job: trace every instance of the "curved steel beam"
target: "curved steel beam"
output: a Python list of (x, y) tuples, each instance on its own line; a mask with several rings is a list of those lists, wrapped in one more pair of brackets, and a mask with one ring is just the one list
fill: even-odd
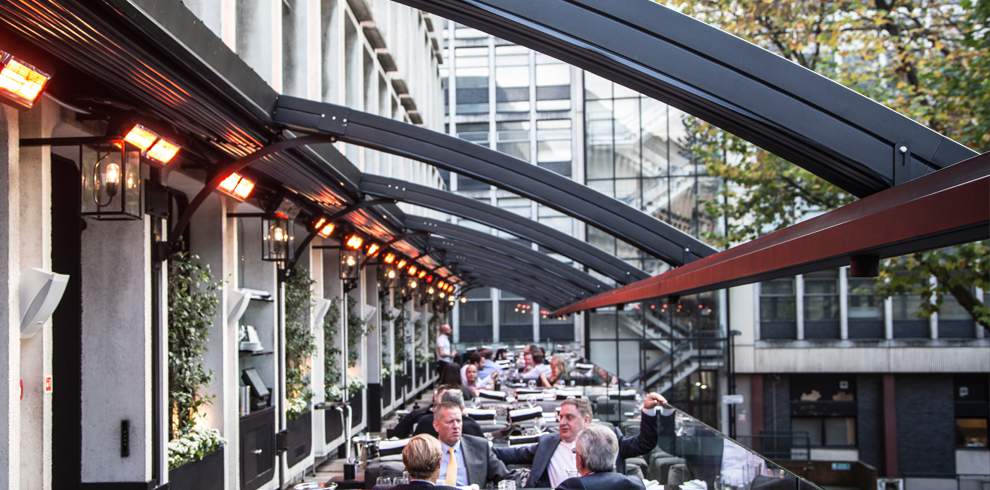
[(831, 80), (739, 38), (651, 1), (641, 0), (607, 1), (599, 0), (397, 0), (401, 3), (448, 18), (547, 54), (693, 114), (805, 168), (853, 194), (862, 197), (905, 182), (973, 156), (977, 153)]
[(495, 270), (501, 270), (510, 271), (522, 276), (531, 278), (538, 284), (545, 288), (552, 288), (570, 297), (582, 297), (594, 293), (555, 273), (544, 270), (530, 264), (521, 264), (512, 257), (503, 255), (489, 249), (461, 242), (440, 247), (447, 252), (444, 258), (445, 263), (462, 265), (478, 263), (486, 265)]
[[(448, 238), (451, 243), (455, 244), (459, 241), (467, 242), (483, 248), (490, 249), (492, 253), (499, 253), (515, 261), (522, 261), (545, 270), (580, 285), (584, 289), (590, 292), (597, 292), (609, 289), (605, 284), (586, 273), (574, 267), (570, 266), (542, 253), (490, 234), (456, 225), (427, 218), (409, 215), (405, 223), (409, 229), (429, 231), (435, 237)], [(441, 243), (439, 248), (444, 248), (445, 243)]]
[[(566, 289), (559, 284), (548, 287), (546, 278), (529, 272), (505, 268), (501, 263), (493, 262), (489, 260), (479, 259), (475, 256), (465, 254), (453, 261), (451, 265), (462, 275), (480, 274), (489, 280), (497, 280), (505, 284), (518, 285), (518, 288), (528, 288), (530, 293), (560, 301), (568, 302), (570, 298), (588, 298), (590, 294), (580, 290)], [(469, 284), (478, 284), (473, 280), (469, 280)]]
[(483, 284), (487, 287), (494, 287), (507, 290), (546, 305), (566, 305), (570, 303), (568, 296), (557, 292), (548, 290), (539, 284), (532, 283), (524, 279), (522, 280), (512, 276), (507, 276), (499, 269), (494, 269), (482, 264), (459, 264), (459, 272), (470, 278), (473, 286)]
[(360, 187), (365, 193), (406, 202), (475, 221), (529, 240), (599, 272), (622, 284), (649, 277), (646, 273), (611, 255), (589, 244), (536, 221), (457, 194), (396, 179), (370, 174), (363, 174)]
[(274, 123), (306, 131), (315, 131), (334, 136), (343, 141), (409, 158), (472, 177), (523, 196), (598, 227), (668, 263), (677, 266), (714, 253), (714, 249), (685, 233), (643, 212), (551, 171), (460, 139), (413, 125), (340, 106), (283, 95), (278, 100), (272, 114)]

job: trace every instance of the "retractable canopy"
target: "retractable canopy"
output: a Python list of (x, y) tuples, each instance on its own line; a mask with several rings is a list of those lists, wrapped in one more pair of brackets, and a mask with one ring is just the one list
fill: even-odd
[(361, 177), (361, 189), (369, 195), (389, 198), (421, 206), (464, 218), (501, 230), (532, 242), (574, 260), (611, 278), (621, 284), (648, 277), (646, 273), (609, 254), (604, 252), (585, 242), (540, 223), (476, 200), (450, 192), (377, 175), (366, 174)]
[(333, 104), (319, 102), (283, 95), (276, 101), (271, 116), (277, 124), (309, 132), (318, 132), (336, 137), (343, 141), (421, 161), (480, 180), (513, 192), (598, 227), (672, 265), (680, 265), (714, 253), (714, 249), (685, 233), (639, 210), (556, 173), (461, 139), (402, 122)]
[(395, 0), (537, 50), (669, 104), (712, 123), (809, 170), (860, 198), (974, 156), (975, 152), (850, 89), (739, 38), (649, 0)]

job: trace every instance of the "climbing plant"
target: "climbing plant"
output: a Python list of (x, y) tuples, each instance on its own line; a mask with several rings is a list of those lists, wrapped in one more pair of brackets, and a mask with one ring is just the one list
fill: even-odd
[(168, 333), (169, 407), (170, 418), (169, 431), (170, 441), (192, 433), (201, 409), (212, 403), (212, 397), (202, 394), (201, 389), (211, 381), (213, 373), (204, 367), (204, 355), (207, 349), (208, 336), (219, 304), (220, 283), (214, 280), (208, 265), (201, 264), (198, 256), (184, 252), (170, 257), (168, 268), (168, 310), (169, 318)]
[(408, 347), (406, 343), (405, 332), (408, 321), (404, 303), (397, 301), (398, 313), (393, 323), (393, 333), (395, 340), (395, 373), (400, 376), (405, 370), (405, 364), (408, 358), (407, 353)]
[(338, 334), (338, 328), (340, 317), (340, 302), (338, 298), (333, 298), (331, 302), (330, 308), (323, 322), (324, 342), (324, 353), (325, 393), (327, 402), (336, 402), (342, 399), (340, 386), (341, 378), (341, 370), (340, 351), (335, 341)]
[[(382, 324), (382, 332), (395, 331), (392, 330), (396, 316), (385, 300), (378, 303), (382, 306), (381, 318)], [(388, 349), (386, 343), (386, 339), (384, 336), (382, 339), (383, 348), (382, 353), (382, 376), (386, 377), (391, 374), (391, 364), (394, 356), (392, 350)], [(401, 344), (401, 339), (395, 336), (393, 344), (393, 349), (397, 350)]]
[(347, 295), (347, 333), (348, 355), (348, 367), (355, 367), (359, 359), (360, 338), (368, 331), (357, 309), (357, 299), (351, 295)]
[(288, 403), (287, 417), (292, 421), (306, 411), (312, 398), (312, 391), (309, 385), (311, 366), (309, 360), (316, 348), (315, 339), (310, 327), (309, 316), (313, 304), (312, 287), (315, 281), (311, 280), (306, 269), (296, 265), (285, 282), (285, 327), (286, 349), (286, 392)]

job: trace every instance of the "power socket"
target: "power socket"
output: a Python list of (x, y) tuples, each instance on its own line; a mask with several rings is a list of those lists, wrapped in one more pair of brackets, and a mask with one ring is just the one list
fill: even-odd
[(129, 420), (121, 420), (120, 433), (120, 453), (122, 458), (129, 457), (129, 441), (130, 425)]

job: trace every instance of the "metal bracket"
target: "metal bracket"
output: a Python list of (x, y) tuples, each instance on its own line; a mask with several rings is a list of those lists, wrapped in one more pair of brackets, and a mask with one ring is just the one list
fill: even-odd
[(288, 149), (315, 144), (328, 142), (330, 138), (325, 135), (308, 135), (288, 140), (283, 140), (264, 147), (251, 154), (222, 166), (204, 186), (189, 204), (170, 231), (168, 241), (156, 243), (156, 260), (162, 261), (177, 250), (178, 243), (177, 239), (189, 225), (194, 214), (202, 205), (210, 194), (218, 187), (221, 182), (233, 172), (237, 172), (268, 156)]

